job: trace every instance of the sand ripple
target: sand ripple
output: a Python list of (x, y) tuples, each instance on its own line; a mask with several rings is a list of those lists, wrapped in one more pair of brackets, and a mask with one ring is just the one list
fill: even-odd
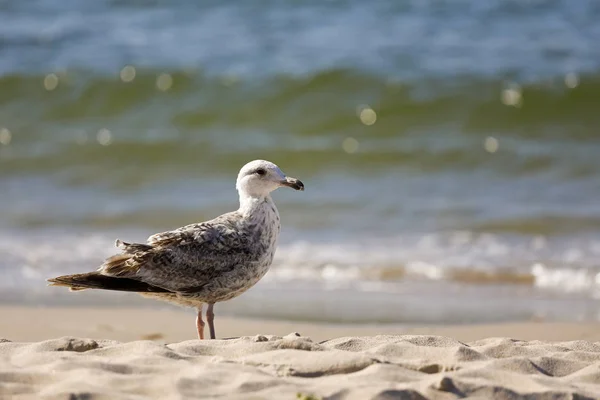
[(202, 342), (194, 340), (165, 345), (150, 341), (138, 341), (125, 343), (67, 337), (35, 343), (16, 343), (0, 339), (0, 399), (35, 399), (40, 398), (78, 400), (105, 399), (180, 399), (209, 398), (240, 399), (441, 399), (473, 398), (488, 399), (600, 399), (600, 343), (577, 341), (556, 343), (493, 338), (466, 343), (440, 336), (405, 335), (400, 336), (346, 337), (318, 343), (294, 333), (284, 337), (264, 335)]

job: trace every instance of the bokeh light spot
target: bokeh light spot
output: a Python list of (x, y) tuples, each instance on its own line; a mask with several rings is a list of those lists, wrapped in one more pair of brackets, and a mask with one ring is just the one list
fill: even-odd
[(5, 146), (9, 145), (12, 139), (12, 135), (9, 129), (5, 128), (1, 128), (0, 131), (0, 144)]
[(170, 89), (172, 87), (173, 81), (171, 75), (167, 73), (162, 73), (164, 74), (159, 75), (157, 79), (156, 84), (157, 88), (162, 91), (166, 91)]
[(45, 76), (43, 84), (44, 84), (44, 88), (48, 91), (52, 91), (53, 90), (58, 86), (59, 80), (58, 76), (56, 74), (52, 73)]
[(106, 146), (110, 145), (112, 142), (112, 134), (109, 129), (103, 128), (98, 131), (97, 136), (98, 137), (96, 137), (99, 144)]
[(566, 74), (565, 79), (565, 84), (568, 88), (572, 89), (576, 88), (579, 84), (579, 78), (577, 74), (573, 72)]
[(521, 87), (518, 85), (514, 84), (509, 87), (503, 90), (501, 98), (502, 103), (508, 106), (519, 107), (522, 105), (522, 96)]
[(136, 76), (136, 68), (130, 65), (126, 65), (128, 66), (123, 67), (121, 71), (120, 72), (120, 77), (123, 82), (130, 82), (134, 80)]
[(358, 110), (358, 114), (359, 118), (364, 125), (372, 125), (376, 122), (377, 118), (377, 114), (376, 113), (373, 109), (368, 106), (359, 106)]
[(344, 139), (342, 143), (342, 147), (345, 152), (349, 154), (352, 154), (357, 152), (359, 147), (359, 143), (356, 139), (351, 137), (348, 137)]
[(499, 147), (499, 142), (496, 138), (489, 136), (491, 137), (487, 137), (484, 141), (483, 146), (485, 150), (486, 151), (490, 153), (494, 153), (498, 151)]

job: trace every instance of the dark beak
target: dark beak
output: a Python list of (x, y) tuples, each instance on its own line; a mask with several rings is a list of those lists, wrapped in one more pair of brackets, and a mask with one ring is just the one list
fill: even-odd
[(304, 189), (304, 185), (300, 180), (290, 177), (286, 177), (286, 179), (280, 183), (283, 186), (289, 187), (296, 190), (303, 191)]

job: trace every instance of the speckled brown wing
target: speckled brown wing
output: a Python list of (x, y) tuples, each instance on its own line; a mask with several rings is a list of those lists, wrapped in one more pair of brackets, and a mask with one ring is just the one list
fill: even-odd
[(152, 235), (148, 240), (148, 244), (137, 244), (119, 243), (124, 253), (110, 258), (100, 269), (104, 275), (134, 279), (175, 292), (194, 292), (215, 278), (229, 272), (238, 266), (252, 261), (254, 237), (251, 230), (240, 224), (241, 219), (234, 212), (223, 215), (211, 221), (189, 225), (175, 230)]

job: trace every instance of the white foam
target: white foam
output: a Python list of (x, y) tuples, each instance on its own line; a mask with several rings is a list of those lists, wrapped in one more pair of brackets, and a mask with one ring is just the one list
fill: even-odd
[[(285, 282), (292, 284), (303, 282), (321, 283), (323, 288), (330, 288), (354, 286), (359, 291), (365, 282), (385, 282), (389, 283), (406, 279), (420, 279), (440, 281), (451, 278), (453, 271), (478, 271), (491, 274), (508, 271), (532, 276), (535, 289), (569, 293), (579, 293), (596, 296), (600, 293), (600, 266), (596, 263), (600, 252), (600, 242), (594, 238), (559, 242), (539, 237), (530, 239), (510, 238), (487, 234), (481, 235), (470, 232), (450, 232), (380, 238), (372, 237), (361, 240), (295, 240), (287, 238), (277, 251), (271, 272), (265, 276), (265, 283)], [(94, 270), (102, 260), (114, 252), (114, 233), (82, 234), (40, 231), (36, 232), (12, 233), (0, 232), (0, 268), (3, 278), (0, 282), (0, 288), (16, 288), (45, 290), (45, 278), (60, 274)], [(121, 234), (117, 236), (142, 239), (144, 234)]]
[(588, 293), (595, 297), (600, 297), (600, 272), (592, 270), (577, 268), (550, 268), (541, 263), (536, 263), (531, 268), (531, 272), (535, 279), (535, 286), (541, 288), (562, 292), (573, 293)]

